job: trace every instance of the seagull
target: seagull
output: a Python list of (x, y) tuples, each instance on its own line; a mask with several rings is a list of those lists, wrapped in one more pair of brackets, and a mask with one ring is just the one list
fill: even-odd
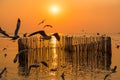
[(24, 49), (24, 50), (19, 51), (18, 55), (17, 53), (13, 61), (15, 63), (16, 63), (18, 59), (20, 54), (28, 51), (28, 49)]
[(62, 80), (65, 80), (64, 75), (65, 77), (64, 73), (64, 71), (61, 75)]
[(119, 49), (120, 45), (118, 45), (115, 47)]
[(18, 32), (20, 28), (20, 24), (21, 22), (19, 18), (18, 17), (16, 28), (14, 34), (14, 36), (10, 36), (7, 32), (6, 34), (6, 30), (5, 32), (0, 26), (0, 33), (4, 35), (9, 38), (12, 38), (12, 40), (15, 40), (19, 38)]
[(111, 69), (112, 73), (115, 73), (117, 68), (117, 65), (116, 67), (115, 65), (113, 69)]
[(112, 69), (111, 68), (111, 72), (105, 75), (104, 80), (113, 73), (115, 73), (117, 68), (117, 66), (113, 66), (115, 67)]
[(25, 33), (24, 32), (23, 37), (26, 37), (27, 35), (27, 33)]
[(31, 70), (31, 68), (36, 68), (40, 67), (40, 64), (37, 62), (29, 66), (28, 73), (29, 74)]
[(5, 72), (7, 68), (5, 67), (0, 73), (0, 78), (1, 78), (3, 73)]
[(50, 71), (57, 71), (59, 69), (57, 68), (54, 68), (50, 69)]
[(50, 69), (50, 71), (56, 71), (61, 68), (65, 68), (67, 66), (61, 66), (63, 65), (59, 66), (55, 68)]
[(44, 61), (39, 62), (42, 63), (44, 66), (49, 67), (48, 64)]
[(55, 36), (58, 41), (60, 40), (60, 37), (58, 33), (55, 33), (49, 36), (46, 34), (44, 30), (39, 30), (41, 31), (37, 31), (32, 33), (28, 35), (28, 37), (38, 34), (39, 34), (44, 38), (42, 39), (49, 40), (50, 40), (52, 35)]
[(40, 63), (42, 63), (44, 66), (49, 67), (47, 63), (44, 61), (40, 61), (42, 62), (35, 62), (34, 64), (30, 65), (28, 71), (28, 75), (30, 72), (31, 68), (36, 68), (40, 67)]
[(1, 49), (4, 51), (8, 49), (6, 48)]
[(46, 20), (45, 18), (44, 20), (43, 20), (37, 24), (39, 25), (43, 24)]
[(44, 27), (43, 28), (49, 27), (52, 28), (54, 27), (51, 25), (44, 25)]
[(97, 35), (100, 35), (100, 33), (97, 33)]
[(0, 27), (0, 33), (6, 36), (6, 37), (10, 37), (9, 34), (5, 33), (7, 32), (5, 31)]
[(4, 57), (8, 56), (7, 55), (7, 53), (4, 53)]

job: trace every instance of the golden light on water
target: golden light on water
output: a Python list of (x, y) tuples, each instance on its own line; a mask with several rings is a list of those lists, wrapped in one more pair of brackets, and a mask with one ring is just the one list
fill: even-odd
[(52, 64), (55, 68), (58, 64), (57, 63), (58, 56), (56, 52), (56, 49), (54, 47), (53, 52), (53, 62)]
[(51, 44), (53, 44), (53, 47), (56, 47), (57, 40), (56, 39), (53, 35), (51, 39)]

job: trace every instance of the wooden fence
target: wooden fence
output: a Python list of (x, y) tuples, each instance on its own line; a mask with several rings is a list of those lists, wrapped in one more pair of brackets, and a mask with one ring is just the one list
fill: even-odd
[[(18, 41), (18, 45), (19, 51), (24, 49), (28, 49), (28, 53), (24, 53), (20, 54), (19, 59), (19, 66), (25, 67), (26, 72), (27, 71), (29, 66), (35, 62), (46, 61), (51, 68), (54, 67), (62, 65), (72, 64), (74, 66), (79, 70), (86, 69), (93, 70), (91, 71), (98, 69), (103, 69), (105, 70), (110, 68), (111, 62), (111, 54), (112, 56), (111, 49), (111, 38), (107, 36), (88, 36), (90, 37), (82, 36), (74, 36), (70, 35), (64, 36), (65, 35), (61, 36), (59, 43), (58, 41), (54, 39), (48, 40), (42, 40), (41, 36), (37, 36), (29, 37), (20, 38)], [(44, 68), (43, 64), (42, 66), (41, 64), (41, 69)], [(57, 59), (54, 59), (55, 58)], [(54, 63), (56, 64), (53, 64)]]

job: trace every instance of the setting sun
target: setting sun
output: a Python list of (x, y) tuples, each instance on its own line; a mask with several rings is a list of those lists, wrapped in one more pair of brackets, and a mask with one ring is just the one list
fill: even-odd
[(59, 11), (59, 7), (55, 5), (53, 6), (51, 6), (50, 10), (53, 14), (57, 14)]

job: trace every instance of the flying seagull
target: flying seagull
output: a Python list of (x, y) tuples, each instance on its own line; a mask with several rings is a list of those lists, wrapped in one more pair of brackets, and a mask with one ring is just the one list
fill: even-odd
[(44, 20), (43, 20), (37, 24), (39, 25), (43, 24), (46, 20), (45, 18)]
[(3, 73), (5, 72), (7, 68), (5, 67), (0, 73), (0, 78), (1, 78)]
[(111, 75), (111, 74), (116, 72), (117, 66), (113, 66), (115, 67), (112, 69), (111, 68), (111, 72), (105, 75), (104, 80), (106, 80), (107, 77)]
[(45, 61), (41, 61), (41, 62), (44, 66), (49, 67), (47, 63)]
[(119, 49), (120, 45), (118, 45), (115, 47)]
[(24, 50), (19, 51), (18, 55), (17, 53), (13, 61), (15, 63), (16, 63), (18, 59), (20, 54), (28, 51), (28, 49), (24, 49)]
[(10, 37), (9, 34), (5, 33), (7, 32), (5, 31), (0, 27), (0, 33), (6, 36), (6, 37)]
[(38, 34), (39, 34), (44, 38), (42, 39), (49, 40), (51, 39), (51, 36), (55, 36), (58, 41), (60, 40), (60, 37), (58, 33), (54, 33), (54, 34), (48, 36), (45, 32), (46, 31), (41, 30), (39, 31), (37, 31), (32, 33), (28, 35), (28, 37)]
[(4, 51), (7, 50), (6, 46), (5, 48), (1, 49)]
[(43, 28), (49, 27), (52, 28), (54, 27), (51, 25), (44, 25), (44, 27)]
[(67, 66), (61, 66), (63, 65), (59, 66), (55, 68), (50, 69), (50, 71), (56, 71), (61, 68), (65, 68)]
[(19, 38), (19, 37), (18, 33), (20, 28), (20, 24), (21, 22), (19, 18), (18, 17), (16, 28), (14, 34), (14, 36), (10, 36), (7, 32), (6, 34), (6, 30), (5, 32), (0, 26), (0, 33), (9, 38), (12, 38), (12, 40), (15, 40)]
[(117, 68), (117, 65), (116, 67), (115, 65), (113, 69), (111, 69), (112, 73), (115, 73)]
[(37, 62), (35, 63), (30, 65), (28, 71), (27, 75), (28, 74), (29, 74), (31, 70), (31, 68), (37, 68), (41, 65)]
[(33, 64), (29, 66), (28, 73), (29, 74), (31, 70), (31, 68), (36, 68), (40, 67), (40, 63), (47, 67), (49, 67), (47, 63), (44, 61), (40, 61), (42, 62), (36, 62)]

